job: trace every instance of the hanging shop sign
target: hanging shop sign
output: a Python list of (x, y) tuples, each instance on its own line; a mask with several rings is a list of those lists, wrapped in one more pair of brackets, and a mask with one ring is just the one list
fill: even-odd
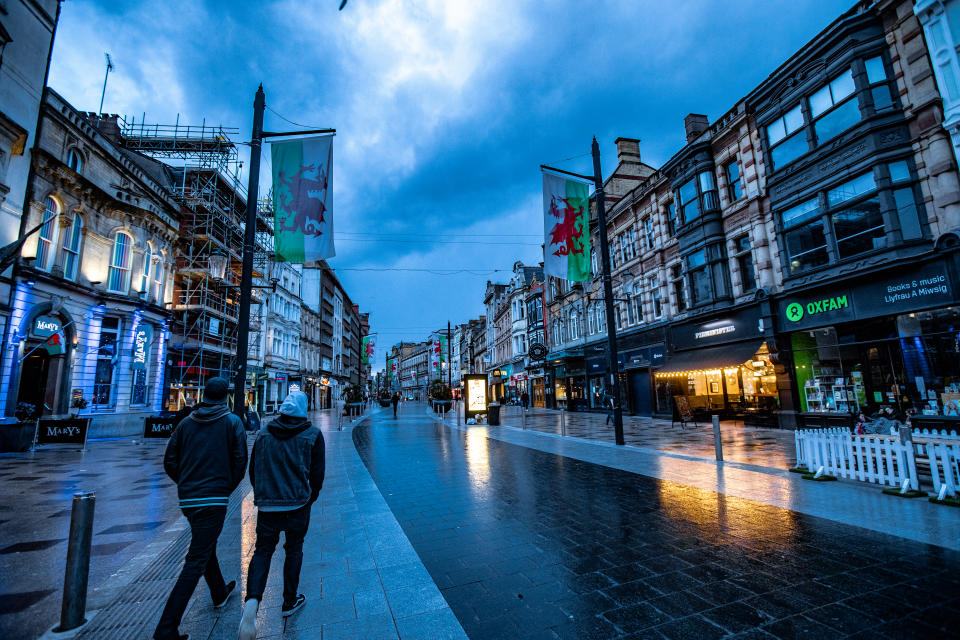
[(753, 306), (738, 312), (730, 316), (714, 319), (708, 322), (683, 324), (675, 326), (670, 329), (674, 347), (678, 349), (686, 349), (739, 341), (757, 336), (760, 313), (759, 307)]
[(940, 262), (920, 266), (911, 271), (891, 277), (879, 277), (855, 287), (843, 288), (823, 288), (804, 296), (790, 296), (780, 302), (778, 317), (782, 330), (789, 331), (887, 315), (893, 315), (953, 303), (953, 288), (946, 265)]
[(176, 416), (156, 417), (151, 416), (144, 419), (143, 439), (165, 439), (171, 437), (176, 425)]
[(465, 420), (487, 412), (487, 383), (486, 376), (481, 374), (471, 374), (463, 377), (466, 393)]
[(547, 356), (548, 350), (546, 346), (540, 343), (531, 343), (529, 351), (529, 356), (532, 360), (537, 361), (545, 360)]
[(330, 382), (329, 377), (323, 375), (320, 379), (320, 384), (325, 386), (329, 386)]
[(286, 373), (276, 372), (275, 375), (275, 380), (278, 382), (285, 382), (287, 379), (287, 375)]
[(133, 350), (131, 368), (134, 370), (142, 370), (146, 369), (146, 363), (149, 356), (150, 345), (152, 344), (153, 336), (153, 327), (148, 324), (139, 324), (134, 332), (133, 341)]
[(47, 338), (62, 331), (62, 324), (58, 319), (45, 315), (40, 315), (35, 318), (31, 328), (31, 332), (34, 336)]

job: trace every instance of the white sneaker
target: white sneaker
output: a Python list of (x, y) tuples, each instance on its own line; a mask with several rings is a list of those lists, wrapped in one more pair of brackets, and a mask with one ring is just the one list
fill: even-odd
[(256, 621), (259, 604), (259, 600), (252, 599), (245, 601), (238, 633), (238, 640), (255, 640), (258, 630)]

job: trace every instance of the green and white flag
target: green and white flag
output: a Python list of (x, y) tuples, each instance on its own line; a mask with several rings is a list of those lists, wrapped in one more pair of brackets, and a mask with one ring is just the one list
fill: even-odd
[(544, 270), (546, 274), (572, 281), (588, 281), (591, 277), (589, 219), (589, 183), (566, 178), (543, 171), (544, 245)]
[(272, 143), (271, 149), (275, 224), (274, 229), (276, 260), (297, 263), (308, 263), (334, 256), (331, 173), (332, 167), (332, 136), (322, 136), (283, 142)]
[(376, 333), (362, 337), (362, 364), (371, 364), (375, 357), (375, 349)]

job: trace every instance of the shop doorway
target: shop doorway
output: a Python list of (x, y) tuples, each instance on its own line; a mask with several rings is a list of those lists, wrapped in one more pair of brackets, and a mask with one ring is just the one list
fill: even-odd
[(652, 415), (652, 410), (649, 375), (647, 371), (637, 370), (629, 372), (629, 384), (631, 404), (632, 411), (635, 415), (648, 416)]
[(532, 398), (533, 407), (545, 408), (545, 393), (544, 378), (534, 378), (532, 384), (533, 391)]
[(46, 413), (52, 412), (54, 397), (53, 389), (48, 395), (47, 385), (49, 376), (51, 356), (42, 348), (35, 350), (22, 361), (17, 400), (18, 404), (22, 402), (32, 404), (35, 408), (35, 417), (44, 414), (44, 405), (47, 405)]

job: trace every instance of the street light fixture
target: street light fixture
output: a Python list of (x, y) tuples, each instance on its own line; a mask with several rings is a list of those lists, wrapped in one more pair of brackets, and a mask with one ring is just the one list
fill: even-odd
[(208, 256), (208, 272), (211, 278), (217, 281), (223, 281), (229, 262), (229, 255), (221, 249), (216, 249)]

